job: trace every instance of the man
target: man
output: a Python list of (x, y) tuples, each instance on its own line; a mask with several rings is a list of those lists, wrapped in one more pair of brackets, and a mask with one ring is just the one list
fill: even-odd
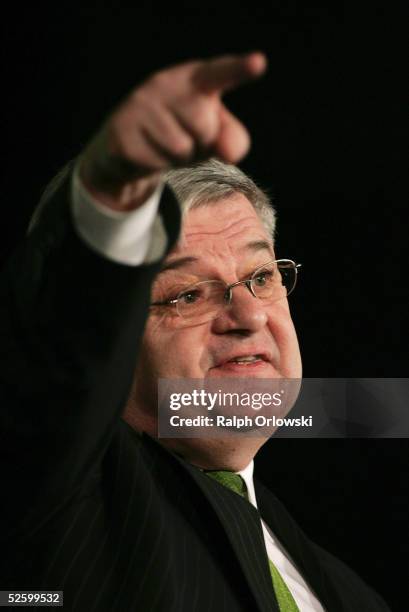
[[(1, 412), (1, 476), (6, 497), (2, 508), (2, 589), (64, 591), (64, 609), (86, 611), (182, 611), (387, 610), (386, 604), (349, 569), (308, 540), (274, 496), (252, 479), (252, 459), (264, 440), (257, 437), (213, 439), (157, 439), (157, 378), (300, 378), (301, 360), (284, 288), (263, 300), (257, 285), (265, 281), (265, 264), (276, 261), (271, 235), (274, 219), (263, 192), (231, 164), (240, 161), (250, 145), (247, 131), (221, 103), (223, 91), (264, 73), (265, 57), (256, 52), (242, 57), (224, 57), (205, 62), (195, 61), (162, 71), (137, 88), (114, 112), (58, 187), (51, 191), (26, 240), (3, 274), (2, 329), (4, 359)], [(210, 281), (224, 290), (208, 293), (203, 310), (189, 310), (197, 296), (197, 284)], [(179, 232), (179, 202), (185, 206), (183, 229)], [(222, 159), (190, 166), (211, 157)]]

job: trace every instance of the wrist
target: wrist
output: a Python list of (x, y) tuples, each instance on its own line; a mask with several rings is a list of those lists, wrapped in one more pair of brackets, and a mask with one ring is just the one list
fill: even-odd
[(145, 176), (136, 178), (137, 172), (131, 163), (118, 158), (100, 159), (96, 162), (91, 156), (84, 155), (79, 164), (79, 176), (85, 188), (94, 199), (111, 210), (126, 212), (137, 209), (145, 203), (157, 188), (161, 181), (161, 171)]

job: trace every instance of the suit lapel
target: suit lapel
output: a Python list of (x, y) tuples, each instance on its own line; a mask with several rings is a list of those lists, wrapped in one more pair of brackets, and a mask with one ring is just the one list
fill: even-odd
[(287, 552), (291, 555), (291, 559), (307, 583), (315, 593), (323, 606), (328, 610), (342, 609), (342, 603), (332, 585), (311, 543), (277, 498), (265, 487), (255, 480), (256, 497), (261, 516), (265, 522), (276, 536)]
[(280, 612), (274, 593), (259, 515), (257, 511), (249, 502), (212, 479), (206, 476), (198, 469), (180, 459), (181, 463), (191, 476), (200, 489), (215, 512), (228, 538), (256, 601), (260, 612)]

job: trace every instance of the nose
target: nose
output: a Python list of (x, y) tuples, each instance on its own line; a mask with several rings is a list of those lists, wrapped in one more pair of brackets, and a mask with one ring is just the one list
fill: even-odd
[(248, 335), (256, 332), (263, 328), (267, 323), (268, 319), (267, 309), (264, 301), (254, 296), (249, 288), (244, 284), (238, 284), (232, 288), (232, 298), (230, 303), (225, 306), (218, 317), (213, 322), (213, 331), (216, 333), (222, 333), (235, 332), (242, 335)]

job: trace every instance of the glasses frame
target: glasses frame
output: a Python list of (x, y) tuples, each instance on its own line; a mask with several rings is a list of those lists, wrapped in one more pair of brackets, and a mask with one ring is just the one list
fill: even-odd
[[(225, 284), (225, 294), (226, 306), (231, 305), (233, 294), (232, 289), (240, 285), (245, 285), (251, 294), (257, 299), (263, 299), (256, 295), (253, 288), (253, 283), (258, 273), (266, 266), (272, 264), (291, 264), (295, 272), (295, 278), (294, 285), (285, 297), (288, 297), (293, 291), (297, 283), (298, 273), (299, 270), (302, 266), (302, 264), (289, 259), (281, 259), (277, 260), (270, 260), (259, 266), (255, 269), (249, 278), (229, 284)], [(176, 307), (176, 311), (179, 317), (184, 320), (189, 320), (189, 317), (185, 317), (181, 315), (177, 307), (178, 302), (184, 294), (185, 294), (190, 290), (204, 283), (215, 282), (220, 284), (224, 284), (223, 281), (213, 279), (208, 279), (194, 284), (179, 292), (176, 298), (175, 298), (161, 302), (155, 302), (151, 303), (151, 306), (170, 306), (174, 305)]]

